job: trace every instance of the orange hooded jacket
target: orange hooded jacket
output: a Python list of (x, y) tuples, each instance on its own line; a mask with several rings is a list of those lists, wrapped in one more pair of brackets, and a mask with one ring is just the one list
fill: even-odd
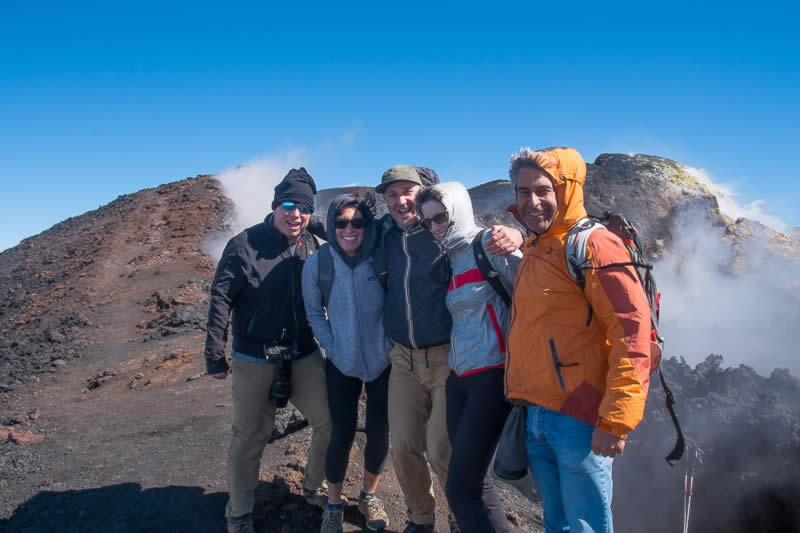
[[(583, 203), (583, 186), (586, 175), (586, 165), (578, 152), (570, 148), (546, 149), (558, 164), (544, 169), (554, 183), (557, 199), (557, 210), (550, 228), (540, 235), (531, 234), (524, 246), (524, 257), (516, 275), (506, 362), (506, 396), (512, 401), (538, 405), (573, 417), (622, 438), (635, 428), (642, 418), (649, 385), (650, 367), (650, 311), (647, 299), (633, 267), (627, 266), (585, 270), (585, 289), (581, 289), (568, 270), (566, 255), (566, 242), (571, 228), (586, 215)], [(608, 231), (599, 230), (592, 233), (587, 244), (587, 261), (595, 267), (631, 261), (620, 239)]]

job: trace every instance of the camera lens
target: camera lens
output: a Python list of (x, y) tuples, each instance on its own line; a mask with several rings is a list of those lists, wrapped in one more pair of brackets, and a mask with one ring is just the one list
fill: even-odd
[(291, 377), (292, 371), (291, 360), (283, 359), (276, 363), (275, 365), (270, 393), (270, 398), (275, 400), (277, 407), (282, 408), (286, 406), (291, 395)]

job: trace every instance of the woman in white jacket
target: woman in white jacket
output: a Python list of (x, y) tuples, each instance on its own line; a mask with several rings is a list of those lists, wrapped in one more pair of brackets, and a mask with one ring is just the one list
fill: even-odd
[[(388, 454), (389, 441), (388, 414), (388, 381), (391, 368), (388, 354), (390, 346), (384, 335), (383, 322), (384, 289), (372, 266), (372, 252), (376, 239), (374, 194), (357, 192), (336, 197), (328, 210), (327, 225), (328, 243), (306, 261), (302, 277), (302, 288), (307, 317), (315, 336), (326, 353), (326, 377), (332, 429), (331, 441), (326, 454), (326, 477), (329, 483), (329, 502), (323, 514), (321, 533), (341, 533), (343, 525), (343, 506), (341, 494), (357, 423), (358, 403), (363, 387), (367, 391), (366, 440), (363, 487), (359, 499), (359, 509), (365, 517), (367, 529), (375, 531), (386, 527), (389, 521), (382, 502), (374, 495)], [(332, 282), (327, 287), (330, 293), (323, 296), (324, 283), (320, 284), (320, 266), (323, 254), (329, 254), (332, 263)]]
[(508, 294), (513, 292), (513, 280), (522, 255), (519, 251), (504, 257), (487, 254), (484, 247), (492, 232), (484, 231), (475, 224), (471, 200), (464, 186), (456, 181), (436, 185), (421, 192), (416, 199), (424, 224), (441, 243), (451, 265), (452, 277), (446, 302), (453, 318), (449, 363), (451, 371), (446, 384), (447, 425), (452, 448), (446, 487), (448, 502), (462, 532), (484, 533), (494, 531), (511, 531), (495, 487), (487, 472), (510, 408), (504, 397), (505, 342), (510, 314), (508, 306), (484, 277), (476, 262), (473, 241), (480, 236), (480, 249), (495, 271)]

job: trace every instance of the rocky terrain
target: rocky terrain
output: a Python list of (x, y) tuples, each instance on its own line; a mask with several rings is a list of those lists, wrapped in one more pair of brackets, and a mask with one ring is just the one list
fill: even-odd
[[(214, 177), (199, 176), (121, 197), (97, 210), (67, 220), (0, 254), (0, 463), (0, 528), (4, 531), (223, 531), (225, 457), (230, 426), (230, 382), (207, 379), (202, 356), (208, 292), (215, 261), (203, 252), (204, 238), (227, 227), (233, 206)], [(687, 460), (670, 469), (663, 460), (675, 440), (655, 375), (646, 418), (615, 467), (615, 519), (619, 531), (676, 531), (682, 518), (683, 478), (696, 450), (703, 453), (695, 479), (696, 494), (692, 507), (692, 531), (799, 531), (800, 519), (794, 506), (800, 499), (800, 386), (794, 375), (780, 368), (765, 378), (748, 367), (726, 368), (720, 355), (693, 367), (678, 357), (664, 361), (664, 370), (677, 395), (679, 414), (690, 445)], [(800, 257), (799, 241), (747, 220), (732, 221), (719, 214), (716, 198), (678, 163), (651, 156), (601, 155), (589, 169), (586, 204), (589, 211), (620, 210), (636, 222), (651, 256), (669, 254), (675, 214), (698, 208), (744, 256), (754, 239), (768, 243), (767, 252), (795, 261)], [(300, 478), (310, 432), (295, 410), (282, 410), (272, 441), (265, 451), (257, 500), (258, 531), (315, 531), (321, 512), (300, 498)], [(478, 219), (485, 225), (514, 222), (504, 208), (514, 200), (509, 182), (495, 180), (470, 190)], [(541, 510), (503, 484), (500, 488), (515, 531), (540, 531)], [(390, 531), (402, 530), (404, 511), (400, 492), (390, 467), (380, 488), (392, 521)], [(344, 492), (356, 496), (363, 435), (358, 435)], [(319, 192), (317, 214), (321, 216), (339, 188)], [(353, 504), (346, 511), (346, 532), (362, 528)], [(447, 519), (439, 492), (438, 524), (443, 532)]]

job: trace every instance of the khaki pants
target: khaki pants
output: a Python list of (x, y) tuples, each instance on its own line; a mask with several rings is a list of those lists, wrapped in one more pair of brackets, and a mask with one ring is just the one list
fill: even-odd
[[(254, 492), (258, 483), (261, 455), (272, 433), (277, 405), (269, 397), (274, 365), (247, 361), (235, 358), (232, 361), (232, 383), (233, 413), (232, 434), (227, 463), (227, 475), (229, 499), (226, 509), (226, 517), (238, 517), (252, 512), (254, 507)], [(304, 489), (314, 490), (322, 485), (324, 476), (324, 460), (331, 433), (331, 428), (328, 409), (324, 361), (320, 353), (316, 352), (293, 362), (291, 402), (309, 422), (313, 432), (303, 482)]]
[(446, 485), (447, 472), (451, 449), (446, 426), (445, 385), (449, 373), (448, 360), (449, 344), (425, 349), (412, 350), (401, 345), (395, 345), (390, 353), (392, 368), (389, 383), (389, 419), (393, 462), (396, 475), (403, 491), (408, 511), (408, 519), (419, 524), (431, 524), (435, 517), (435, 502), (428, 461), (443, 490)]

